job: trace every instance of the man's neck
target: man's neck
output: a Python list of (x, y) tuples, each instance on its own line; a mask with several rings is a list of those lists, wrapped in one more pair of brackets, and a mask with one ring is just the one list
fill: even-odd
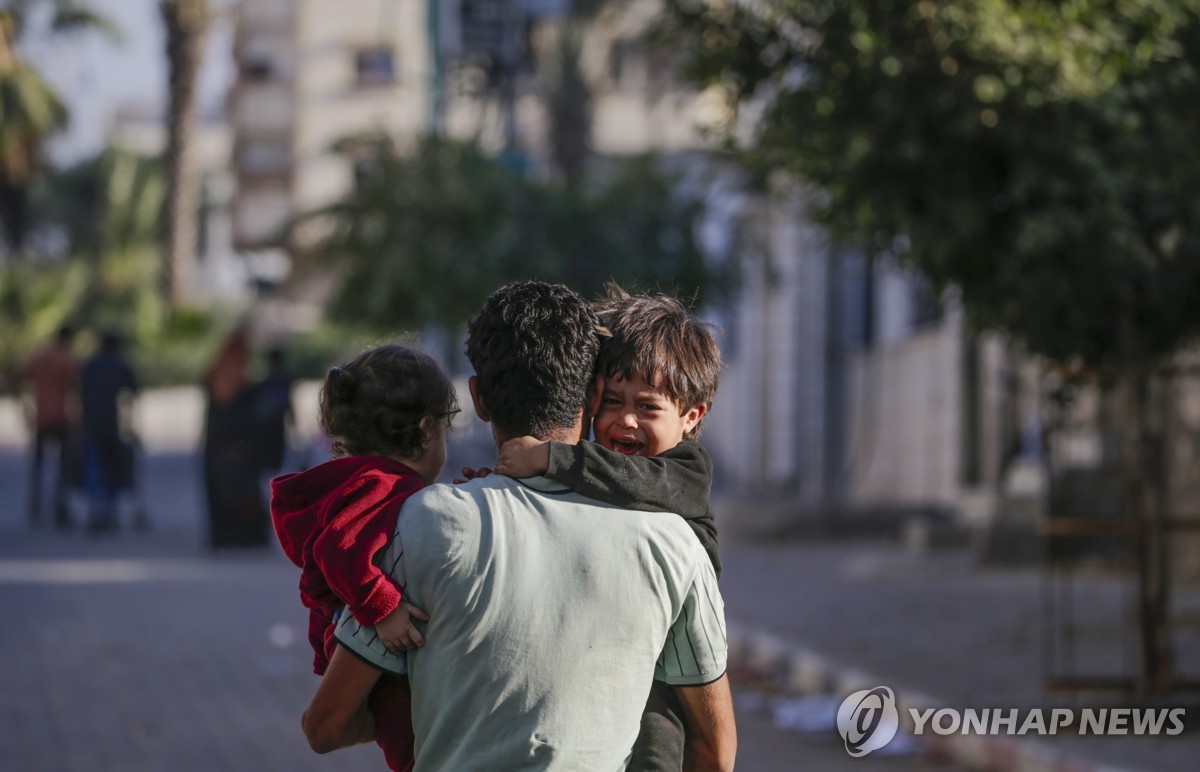
[[(582, 427), (582, 422), (578, 422), (574, 426), (557, 428), (535, 435), (535, 438), (547, 442), (560, 442), (573, 445), (578, 443), (581, 437)], [(497, 449), (510, 439), (526, 435), (512, 433), (502, 429), (493, 423), (492, 430)]]

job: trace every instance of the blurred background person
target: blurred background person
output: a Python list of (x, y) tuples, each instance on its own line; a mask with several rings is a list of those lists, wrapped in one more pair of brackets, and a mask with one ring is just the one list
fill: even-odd
[(286, 368), (284, 351), (274, 346), (266, 354), (266, 375), (258, 385), (255, 403), (255, 418), (257, 425), (257, 438), (259, 443), (258, 458), (260, 477), (274, 477), (282, 470), (288, 445), (287, 438), (289, 428), (295, 425), (292, 407), (292, 391), (294, 379)]
[(80, 378), (83, 436), (84, 480), (89, 502), (88, 531), (95, 533), (115, 531), (117, 527), (117, 499), (121, 490), (131, 487), (133, 482), (134, 450), (129, 431), (132, 405), (128, 401), (138, 392), (138, 383), (133, 370), (121, 353), (121, 338), (116, 332), (107, 331), (102, 334), (99, 348), (83, 367)]
[(69, 326), (63, 326), (58, 331), (54, 341), (33, 353), (20, 375), (30, 389), (33, 408), (31, 491), (29, 503), (29, 522), (35, 526), (40, 523), (43, 485), (43, 464), (48, 446), (53, 445), (56, 455), (54, 474), (54, 491), (52, 504), (55, 524), (60, 527), (69, 527), (70, 521), (67, 499), (67, 480), (65, 462), (72, 434), (71, 401), (78, 381), (80, 365), (70, 348), (75, 331)]
[(209, 545), (214, 548), (241, 546), (266, 546), (268, 534), (268, 515), (259, 482), (259, 448), (256, 415), (258, 389), (250, 380), (248, 370), (252, 352), (248, 331), (240, 326), (226, 338), (209, 370), (205, 384), (208, 400), (203, 447), (203, 473), (209, 521)]

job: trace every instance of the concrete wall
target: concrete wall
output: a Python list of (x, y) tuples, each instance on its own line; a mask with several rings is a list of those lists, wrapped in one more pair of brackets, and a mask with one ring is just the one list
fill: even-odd
[(742, 284), (726, 324), (725, 366), (721, 386), (704, 439), (719, 465), (717, 479), (737, 489), (769, 489), (810, 505), (820, 498), (824, 463), (823, 442), (825, 427), (825, 296), (828, 247), (823, 233), (807, 222), (798, 203), (782, 204), (752, 200), (747, 202), (745, 223), (751, 247), (742, 258)]
[(960, 492), (961, 426), (962, 405), (961, 376), (962, 330), (959, 321), (933, 327), (891, 345), (878, 347), (853, 355), (849, 363), (848, 383), (847, 494), (850, 503), (867, 506), (885, 504), (957, 507)]
[[(133, 424), (147, 452), (187, 452), (199, 448), (202, 439), (206, 396), (199, 386), (180, 386), (145, 390), (134, 403)], [(318, 423), (318, 396), (321, 382), (314, 380), (296, 382), (292, 393), (295, 422), (294, 440), (306, 443), (321, 435)], [(0, 399), (0, 450), (25, 449), (30, 437), (25, 407), (21, 400), (5, 397)], [(455, 441), (487, 445), (490, 441), (490, 427), (475, 416), (465, 378), (455, 379), (454, 384), (463, 410), (454, 420)]]
[[(186, 452), (198, 449), (203, 437), (205, 405), (205, 394), (199, 386), (180, 386), (167, 388), (148, 389), (134, 401), (133, 425), (147, 452)], [(28, 445), (30, 433), (23, 402), (13, 398), (2, 398), (0, 402), (0, 449), (24, 448)], [(296, 384), (293, 395), (297, 434), (303, 437), (312, 437), (317, 435), (316, 403), (319, 382), (303, 381)]]

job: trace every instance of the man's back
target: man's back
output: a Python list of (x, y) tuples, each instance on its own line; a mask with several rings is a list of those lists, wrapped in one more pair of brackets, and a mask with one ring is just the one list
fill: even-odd
[(425, 647), (409, 654), (418, 770), (518, 769), (622, 770), (638, 732), (641, 713), (661, 653), (660, 676), (675, 684), (702, 684), (718, 678), (725, 668), (725, 638), (722, 606), (710, 562), (682, 519), (669, 514), (625, 511), (600, 504), (543, 479), (517, 480), (496, 476), (459, 486), (432, 486), (408, 501), (400, 517), (397, 542), (387, 559), (398, 563), (394, 576), (405, 582), (408, 600), (430, 612)]

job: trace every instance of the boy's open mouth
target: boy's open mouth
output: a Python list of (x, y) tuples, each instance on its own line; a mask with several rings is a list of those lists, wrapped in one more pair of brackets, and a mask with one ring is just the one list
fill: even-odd
[(645, 447), (644, 443), (634, 440), (611, 439), (612, 450), (628, 455), (635, 455), (642, 451)]

